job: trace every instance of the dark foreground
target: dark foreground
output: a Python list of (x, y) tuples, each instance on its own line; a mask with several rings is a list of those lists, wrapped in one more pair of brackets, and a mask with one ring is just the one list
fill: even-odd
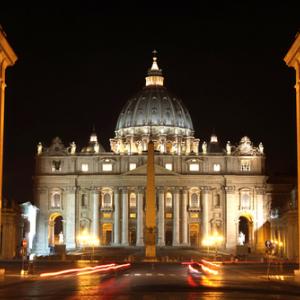
[(143, 299), (147, 300), (156, 299), (215, 299), (241, 299), (245, 300), (252, 299), (300, 299), (300, 285), (294, 279), (291, 267), (285, 266), (281, 269), (278, 265), (271, 266), (269, 280), (266, 274), (266, 264), (231, 264), (222, 266), (218, 275), (206, 275), (201, 277), (193, 276), (187, 273), (187, 266), (179, 264), (133, 264), (129, 269), (106, 275), (95, 274), (89, 275), (62, 275), (51, 278), (39, 278), (39, 272), (51, 270), (60, 270), (74, 267), (74, 265), (66, 265), (59, 263), (45, 264), (37, 267), (33, 276), (21, 277), (16, 271), (16, 266), (7, 266), (8, 270), (7, 275), (0, 280), (0, 299), (71, 299), (86, 299)]

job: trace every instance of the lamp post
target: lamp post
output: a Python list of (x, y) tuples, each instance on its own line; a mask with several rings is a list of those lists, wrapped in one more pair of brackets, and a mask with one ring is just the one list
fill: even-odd
[(213, 235), (207, 236), (207, 237), (203, 239), (202, 244), (203, 246), (207, 246), (207, 256), (209, 256), (209, 248), (210, 246), (214, 246), (215, 250), (215, 261), (216, 259), (219, 245), (221, 244), (224, 239), (223, 236), (219, 235), (216, 231)]
[(91, 261), (95, 260), (94, 259), (94, 250), (95, 246), (98, 246), (99, 244), (99, 239), (95, 236), (91, 236), (91, 237), (90, 241), (92, 246), (92, 250)]
[(87, 243), (89, 240), (89, 236), (86, 231), (83, 231), (77, 238), (77, 239), (79, 243), (80, 247), (83, 247), (83, 253), (84, 255), (85, 248), (87, 244)]
[(208, 236), (202, 240), (202, 245), (206, 247), (207, 247), (207, 255), (209, 258), (209, 250), (210, 246), (214, 245), (213, 244), (213, 240), (212, 242), (211, 236)]
[(215, 261), (217, 258), (218, 249), (223, 240), (223, 236), (220, 235), (216, 232), (215, 232), (212, 237), (215, 248)]
[(77, 239), (79, 243), (80, 246), (83, 246), (83, 253), (85, 249), (85, 247), (90, 246), (92, 247), (92, 253), (91, 251), (90, 261), (92, 261), (94, 257), (94, 250), (95, 246), (98, 246), (100, 241), (98, 237), (91, 235), (84, 231), (81, 235), (78, 236)]

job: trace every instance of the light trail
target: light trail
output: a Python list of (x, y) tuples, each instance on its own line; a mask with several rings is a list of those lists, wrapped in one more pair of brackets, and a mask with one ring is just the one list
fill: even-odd
[(73, 273), (81, 271), (85, 271), (89, 270), (100, 269), (114, 266), (117, 264), (113, 263), (111, 264), (101, 265), (93, 267), (87, 267), (81, 268), (69, 269), (55, 272), (43, 273), (40, 274), (40, 277), (48, 277), (60, 275), (64, 275), (69, 273)]
[(80, 272), (76, 274), (77, 276), (91, 274), (99, 272), (103, 272), (107, 271), (116, 270), (122, 268), (124, 268), (130, 266), (130, 263), (126, 263), (128, 264), (116, 265), (104, 268), (99, 268), (94, 270), (88, 271), (86, 271)]
[(209, 266), (220, 268), (220, 265), (206, 260), (205, 259), (201, 259), (201, 260), (204, 264), (211, 265)]

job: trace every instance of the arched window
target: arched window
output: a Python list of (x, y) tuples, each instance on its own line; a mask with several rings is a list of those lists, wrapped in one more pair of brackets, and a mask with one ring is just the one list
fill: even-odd
[(111, 195), (109, 193), (105, 193), (103, 199), (103, 207), (106, 208), (111, 208), (112, 206), (112, 202)]
[(167, 194), (166, 192), (165, 206), (168, 208), (172, 208), (172, 195), (169, 191)]
[(242, 209), (250, 209), (250, 193), (247, 191), (243, 191), (241, 194), (241, 201), (240, 199), (241, 203), (240, 201), (241, 205), (240, 204), (241, 208)]
[(131, 193), (130, 196), (129, 206), (133, 208), (137, 207), (136, 206), (136, 194), (135, 193)]
[(51, 201), (51, 208), (61, 208), (61, 193), (59, 192), (55, 192), (52, 194)]
[(190, 203), (192, 208), (198, 208), (199, 206), (199, 199), (197, 193), (193, 193), (192, 192), (191, 197)]

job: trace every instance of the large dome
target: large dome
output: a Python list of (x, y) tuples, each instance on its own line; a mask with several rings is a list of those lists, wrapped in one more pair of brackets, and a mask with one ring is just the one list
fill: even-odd
[(194, 133), (192, 121), (189, 112), (180, 100), (169, 93), (163, 84), (164, 78), (162, 75), (162, 71), (158, 68), (156, 55), (154, 55), (152, 66), (148, 71), (145, 87), (126, 103), (121, 112), (118, 119), (115, 132), (115, 137), (110, 140), (112, 152), (120, 154), (134, 154), (146, 151), (150, 140), (153, 140), (155, 149), (161, 153), (180, 154), (198, 153), (199, 139), (194, 138)]
[(159, 126), (176, 127), (193, 130), (192, 120), (188, 111), (181, 101), (181, 100), (171, 95), (165, 87), (157, 85), (150, 85), (145, 87), (134, 97), (129, 100), (123, 108), (118, 119), (116, 131), (122, 129), (143, 126)]

